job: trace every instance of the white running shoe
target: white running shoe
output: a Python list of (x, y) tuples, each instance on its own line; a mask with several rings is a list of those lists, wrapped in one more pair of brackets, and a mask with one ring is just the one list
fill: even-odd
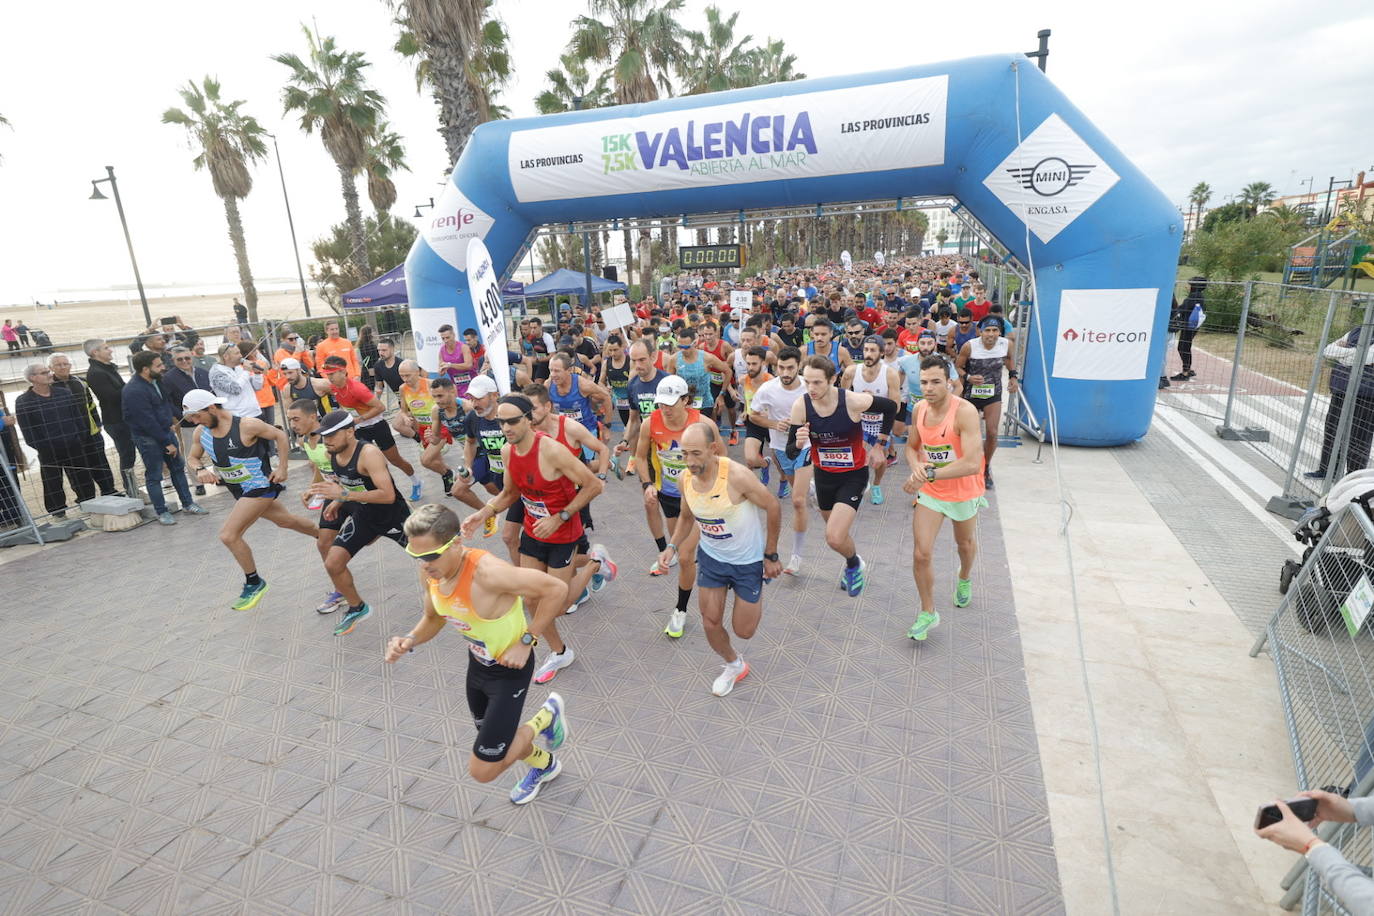
[(571, 665), (575, 659), (575, 655), (571, 647), (565, 645), (565, 650), (561, 653), (550, 653), (536, 671), (533, 679), (535, 683), (542, 684), (547, 683), (552, 680), (558, 671)]
[(802, 568), (802, 559), (800, 555), (793, 554), (790, 558), (787, 564), (783, 569), (783, 573), (794, 576), (799, 575)]
[(667, 566), (661, 566), (656, 559), (649, 572), (650, 576), (660, 576), (664, 575), (671, 569), (678, 566), (678, 559), (677, 552), (674, 551)]
[(685, 626), (686, 616), (686, 612), (675, 610), (671, 613), (669, 622), (665, 628), (664, 633), (671, 638), (680, 638), (683, 634)]
[(712, 694), (718, 697), (724, 697), (732, 691), (736, 683), (748, 675), (750, 668), (742, 656), (738, 656), (736, 660), (723, 666), (723, 672), (713, 681)]

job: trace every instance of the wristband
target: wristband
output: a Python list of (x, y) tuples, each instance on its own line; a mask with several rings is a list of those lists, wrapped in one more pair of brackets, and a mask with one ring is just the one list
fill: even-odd
[(1319, 843), (1325, 843), (1320, 837), (1314, 836), (1304, 847), (1302, 851), (1302, 855), (1306, 856), (1314, 846)]
[(642, 489), (645, 490), (649, 489), (653, 484), (649, 482), (645, 481), (646, 482), (642, 482)]

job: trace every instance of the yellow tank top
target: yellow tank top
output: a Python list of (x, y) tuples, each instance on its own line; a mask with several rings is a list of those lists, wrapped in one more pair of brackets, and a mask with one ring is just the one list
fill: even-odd
[(401, 398), (417, 422), (428, 423), (432, 416), (436, 403), (432, 395), (428, 379), (420, 378), (418, 388), (412, 389), (408, 384), (402, 384), (400, 391)]
[(435, 611), (456, 627), (466, 641), (474, 659), (485, 666), (494, 665), (507, 648), (517, 642), (527, 629), (522, 598), (518, 597), (508, 612), (498, 619), (487, 619), (477, 616), (471, 605), (471, 585), (478, 563), (489, 552), (469, 547), (465, 555), (463, 566), (451, 591), (447, 594), (441, 593), (439, 580), (428, 579), (428, 589)]

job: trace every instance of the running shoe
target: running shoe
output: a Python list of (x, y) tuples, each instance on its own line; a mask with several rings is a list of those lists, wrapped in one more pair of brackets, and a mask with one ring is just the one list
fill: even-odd
[(792, 490), (792, 486), (790, 482), (784, 478), (784, 479), (780, 481), (778, 491), (778, 497), (780, 500), (789, 498)]
[(739, 441), (739, 434), (736, 429), (732, 429), (730, 433), (728, 445), (733, 446), (737, 445)]
[(626, 475), (633, 475), (635, 472), (635, 460), (632, 455), (627, 462), (625, 471)]
[(897, 457), (895, 453), (889, 453), (887, 456), (887, 465), (889, 468), (894, 467), (897, 461)]
[[(165, 526), (177, 525), (177, 521), (173, 515), (168, 511), (164, 511), (158, 515), (158, 522)], [(54, 517), (63, 518), (67, 517), (65, 511), (53, 512)]]
[(551, 751), (557, 750), (566, 740), (570, 731), (567, 721), (563, 698), (556, 692), (550, 692), (542, 707), (550, 711), (551, 717), (550, 723), (538, 735), (545, 740), (547, 748)]
[(667, 566), (661, 566), (657, 560), (649, 571), (649, 575), (654, 576), (659, 576), (666, 575), (670, 570), (678, 565), (678, 556), (674, 551)]
[(524, 805), (534, 800), (543, 784), (556, 778), (561, 772), (561, 761), (553, 757), (549, 765), (543, 769), (530, 768), (516, 786), (511, 790), (510, 797), (512, 802), (518, 805)]
[(671, 638), (680, 638), (683, 634), (685, 628), (686, 612), (675, 610), (671, 613), (669, 622), (665, 628), (664, 633)]
[(1327, 470), (1324, 468), (1318, 468), (1311, 471), (1304, 473), (1302, 477), (1309, 479), (1324, 479), (1327, 475)]
[(969, 605), (971, 601), (971, 580), (965, 579), (957, 579), (956, 590), (954, 600), (954, 605), (961, 608)]
[(345, 603), (342, 594), (337, 591), (332, 591), (325, 596), (324, 601), (316, 608), (316, 612), (322, 615), (333, 613), (338, 610), (340, 605)]
[(418, 480), (412, 484), (410, 496), (410, 502), (417, 502), (421, 499), (422, 491), (422, 485)]
[(591, 590), (590, 587), (585, 587), (583, 591), (576, 601), (568, 607), (565, 613), (570, 615), (576, 613), (579, 608), (590, 599)]
[(761, 481), (765, 487), (770, 484), (770, 476), (771, 462), (767, 462), (761, 469)]
[(494, 516), (487, 519), (484, 523), (483, 538), (489, 538), (496, 534), (498, 529), (498, 524), (497, 520)]
[(535, 683), (542, 684), (547, 683), (552, 680), (558, 671), (571, 665), (575, 659), (575, 654), (570, 646), (565, 646), (565, 650), (561, 653), (549, 653), (542, 664), (537, 669), (533, 679)]
[(258, 604), (268, 587), (266, 580), (260, 579), (257, 585), (245, 584), (239, 597), (231, 606), (233, 610), (242, 611), (250, 610)]
[(371, 611), (368, 603), (364, 603), (355, 610), (351, 608), (347, 608), (333, 631), (335, 636), (341, 636), (349, 634), (355, 627), (358, 622), (370, 615)]
[(746, 677), (750, 670), (748, 664), (742, 657), (737, 657), (736, 661), (725, 665), (722, 672), (714, 681), (712, 687), (712, 694), (718, 697), (724, 697), (732, 691), (737, 682)]
[(193, 501), (183, 504), (182, 509), (185, 512), (192, 515), (205, 515), (209, 514), (208, 510)]
[(989, 489), (993, 489), (994, 487), (993, 479), (990, 470), (985, 470), (985, 488)]
[(880, 485), (873, 485), (871, 488), (871, 501), (873, 505), (882, 505), (884, 501), (884, 497)]
[(864, 589), (866, 582), (866, 562), (861, 558), (857, 567), (852, 568), (846, 567), (845, 574), (845, 589), (850, 597), (857, 597)]
[(802, 559), (800, 555), (792, 554), (787, 564), (783, 569), (783, 573), (794, 576), (798, 575), (802, 568)]
[(939, 624), (940, 620), (938, 612), (930, 612), (922, 611), (906, 634), (911, 640), (924, 641), (931, 629)]
[(621, 456), (617, 454), (612, 456), (610, 463), (613, 472), (618, 480), (624, 480), (624, 472), (621, 466)]
[(610, 558), (606, 548), (602, 543), (592, 545), (587, 554), (589, 560), (600, 563), (600, 571), (592, 575), (590, 590), (597, 593), (604, 588), (606, 584), (615, 580), (618, 575), (618, 567)]

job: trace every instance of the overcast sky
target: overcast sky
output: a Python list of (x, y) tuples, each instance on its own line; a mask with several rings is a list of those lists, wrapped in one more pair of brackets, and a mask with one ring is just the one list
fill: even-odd
[[(228, 98), (240, 98), (268, 129), (278, 133), (303, 260), (310, 241), (344, 217), (338, 175), (316, 135), (308, 138), (281, 114), (280, 91), (286, 70), (268, 55), (305, 49), (300, 24), (316, 19), (321, 31), (369, 57), (373, 84), (387, 96), (390, 120), (407, 141), (411, 173), (398, 175), (397, 215), (410, 218), (414, 204), (437, 195), (447, 162), (428, 94), (417, 94), (411, 68), (391, 51), (395, 30), (382, 0), (245, 0), (227, 5), (145, 0), (122, 7), (82, 0), (76, 3), (13, 3), (6, 7), (8, 46), (0, 62), (0, 111), (14, 126), (0, 131), (0, 305), (51, 296), (59, 289), (101, 288), (133, 281), (112, 201), (89, 201), (90, 181), (115, 166), (144, 282), (150, 286), (229, 282), (236, 274), (222, 207), (206, 174), (193, 172), (182, 131), (159, 121), (185, 81), (216, 74)], [(1368, 105), (1374, 78), (1374, 10), (1367, 3), (1327, 0), (1208, 3), (1165, 0), (1115, 9), (1100, 3), (919, 4), (868, 0), (823, 5), (803, 0), (752, 0), (740, 4), (742, 32), (784, 38), (809, 76), (826, 76), (1032, 48), (1038, 28), (1053, 28), (1048, 75), (1177, 203), (1199, 179), (1212, 184), (1215, 204), (1251, 180), (1268, 180), (1281, 193), (1294, 193), (1310, 175), (1319, 188), (1374, 165), (1374, 122)], [(568, 39), (570, 21), (580, 8), (574, 0), (497, 0), (512, 37), (515, 80), (502, 99), (517, 117), (535, 114), (532, 101)], [(295, 268), (274, 161), (257, 167), (254, 191), (242, 206), (252, 268), (258, 278), (294, 276)], [(686, 25), (700, 27), (704, 1), (687, 0)]]

